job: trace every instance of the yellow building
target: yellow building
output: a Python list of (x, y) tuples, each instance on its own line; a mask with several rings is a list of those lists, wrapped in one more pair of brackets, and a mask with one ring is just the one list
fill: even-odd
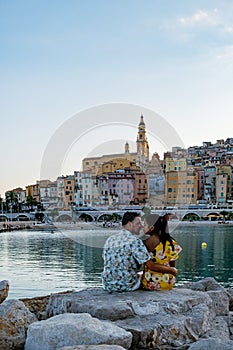
[(138, 170), (140, 169), (136, 166), (136, 162), (132, 161), (128, 160), (130, 159), (120, 158), (116, 158), (116, 159), (106, 162), (101, 165), (99, 170), (98, 172), (98, 176), (100, 176), (110, 172), (114, 172), (117, 170), (122, 170), (126, 168), (130, 168), (132, 170)]
[(196, 171), (189, 170), (185, 171), (166, 171), (166, 201), (167, 205), (173, 205), (179, 206), (191, 204), (196, 204), (198, 196), (198, 176)]
[[(104, 155), (97, 157), (91, 157), (85, 158), (82, 160), (82, 164), (83, 172), (91, 172), (93, 176), (94, 175), (98, 175), (101, 174), (109, 165), (109, 169), (113, 168), (117, 169), (117, 165), (120, 166), (120, 170), (123, 165), (119, 165), (124, 163), (128, 165), (131, 161), (131, 163), (136, 163), (137, 155), (137, 153), (129, 153), (129, 146), (128, 142), (126, 142), (125, 147), (125, 153), (115, 154)], [(106, 163), (110, 163), (111, 162), (115, 163), (111, 165)], [(105, 163), (105, 168), (102, 168)]]
[(216, 202), (219, 203), (226, 203), (227, 200), (231, 199), (232, 185), (232, 180), (231, 182), (232, 176), (232, 169), (231, 165), (227, 165), (223, 164), (219, 165), (220, 164), (216, 165)]
[(166, 168), (166, 172), (175, 171), (185, 171), (187, 168), (187, 158), (174, 158), (167, 157), (165, 163), (166, 165), (165, 170)]
[(40, 201), (40, 188), (39, 184), (32, 184), (34, 185), (30, 185), (26, 186), (26, 195), (25, 200), (27, 200), (27, 197), (32, 197), (38, 204)]
[(63, 205), (64, 209), (71, 209), (74, 204), (74, 194), (75, 180), (74, 175), (67, 175), (69, 176), (65, 176), (63, 180), (64, 182), (64, 201)]

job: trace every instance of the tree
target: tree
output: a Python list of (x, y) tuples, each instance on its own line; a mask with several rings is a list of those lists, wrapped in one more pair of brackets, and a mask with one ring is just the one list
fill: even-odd
[(225, 221), (228, 215), (228, 211), (224, 210), (219, 213), (224, 217), (224, 221)]
[(33, 209), (34, 208), (32, 207), (37, 206), (38, 203), (37, 202), (35, 198), (34, 198), (30, 195), (28, 195), (26, 199), (26, 202), (29, 208), (30, 207), (32, 211)]
[(16, 193), (13, 191), (9, 191), (7, 192), (6, 193), (6, 203), (8, 211), (9, 209), (13, 210), (13, 207), (15, 212), (15, 208), (17, 208), (18, 201), (18, 197)]

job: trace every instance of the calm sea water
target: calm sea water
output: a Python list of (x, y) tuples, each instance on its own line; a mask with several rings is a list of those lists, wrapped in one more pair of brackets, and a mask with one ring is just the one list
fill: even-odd
[[(105, 240), (110, 234), (117, 234), (117, 230), (85, 230), (79, 231), (71, 230), (62, 232), (57, 230), (53, 235), (50, 231), (20, 231), (0, 233), (0, 280), (6, 279), (10, 280), (10, 287), (9, 298), (31, 297), (45, 295), (55, 292), (74, 289), (78, 290), (88, 287), (101, 286), (101, 274), (103, 266), (102, 256), (102, 247)], [(221, 285), (233, 287), (233, 226), (190, 224), (186, 226), (179, 226), (171, 233), (183, 248), (176, 265), (179, 271), (176, 283), (181, 284), (188, 281), (196, 281), (207, 276), (214, 277)], [(207, 242), (206, 250), (202, 248), (201, 242)]]

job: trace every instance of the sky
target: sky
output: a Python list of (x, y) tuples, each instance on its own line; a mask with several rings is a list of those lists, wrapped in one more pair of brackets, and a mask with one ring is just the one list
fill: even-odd
[[(0, 91), (1, 151), (0, 194), (4, 197), (5, 191), (32, 184), (41, 179), (41, 167), (51, 144), (56, 140), (57, 147), (53, 147), (54, 158), (62, 156), (60, 169), (63, 175), (69, 174), (74, 170), (81, 170), (81, 158), (101, 152), (107, 154), (124, 152), (124, 144), (126, 140), (130, 142), (131, 151), (133, 151), (137, 130), (135, 120), (139, 122), (142, 111), (147, 126), (147, 111), (152, 111), (161, 117), (159, 121), (155, 118), (154, 126), (150, 128), (155, 137), (149, 138), (151, 153), (157, 152), (162, 156), (168, 142), (161, 147), (158, 140), (156, 121), (172, 128), (185, 147), (201, 145), (203, 141), (212, 141), (233, 137), (232, 117), (233, 111), (233, 2), (229, 0), (148, 0), (88, 1), (74, 0), (14, 0), (8, 1), (0, 0)], [(127, 107), (118, 109), (126, 123), (120, 117), (109, 115), (110, 124), (103, 127), (100, 114), (101, 106), (118, 105)], [(68, 125), (75, 128), (65, 153), (61, 149), (64, 132), (69, 136)], [(91, 111), (93, 125), (86, 126), (85, 111)], [(129, 115), (128, 105), (136, 106), (135, 115)], [(85, 137), (80, 142), (80, 130), (84, 130)], [(51, 168), (54, 160), (48, 157)], [(123, 142), (119, 150), (119, 140)], [(119, 127), (113, 128), (117, 122)]]

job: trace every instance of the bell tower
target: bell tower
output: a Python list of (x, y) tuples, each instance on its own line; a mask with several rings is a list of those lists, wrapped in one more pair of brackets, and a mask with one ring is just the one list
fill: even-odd
[(149, 162), (149, 146), (148, 141), (146, 135), (146, 127), (143, 119), (143, 115), (141, 115), (141, 117), (140, 122), (138, 126), (138, 130), (137, 141), (136, 140), (137, 146), (137, 166), (139, 166), (142, 171), (145, 172), (148, 164)]
[(129, 153), (129, 144), (127, 141), (125, 144), (125, 155), (128, 155)]

